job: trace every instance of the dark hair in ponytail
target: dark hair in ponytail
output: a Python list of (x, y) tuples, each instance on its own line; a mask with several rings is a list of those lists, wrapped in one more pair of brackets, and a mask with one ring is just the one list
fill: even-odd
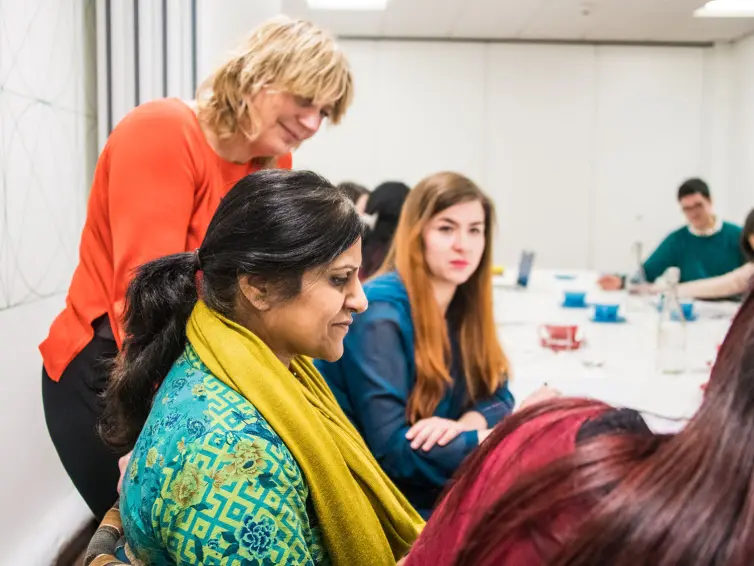
[(231, 319), (235, 318), (240, 276), (246, 275), (260, 278), (273, 286), (279, 301), (288, 301), (300, 292), (304, 272), (329, 264), (362, 237), (364, 226), (348, 198), (325, 179), (315, 173), (304, 171), (267, 170), (252, 174), (240, 180), (222, 201), (209, 225), (202, 245), (196, 252), (175, 254), (152, 261), (139, 268), (127, 291), (125, 317), (125, 337), (122, 349), (116, 360), (105, 399), (105, 412), (101, 428), (102, 437), (111, 445), (124, 448), (133, 446), (149, 413), (155, 392), (186, 345), (186, 325), (198, 298), (196, 282), (200, 282), (201, 296), (210, 308)]

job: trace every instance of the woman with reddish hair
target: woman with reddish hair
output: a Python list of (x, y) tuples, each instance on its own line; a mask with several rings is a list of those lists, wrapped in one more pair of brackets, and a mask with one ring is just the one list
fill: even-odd
[(642, 565), (663, 566), (749, 566), (754, 556), (754, 330), (754, 297), (749, 296), (736, 318), (723, 345), (702, 406), (683, 431), (675, 435), (654, 435), (636, 412), (581, 399), (561, 399), (539, 403), (506, 420), (463, 467), (405, 562), (405, 566), (590, 566), (597, 565), (626, 566)]
[(438, 173), (423, 180), (407, 194), (391, 249), (378, 275), (364, 286), (370, 307), (363, 315), (356, 316), (344, 342), (344, 356), (335, 363), (318, 362), (318, 366), (346, 414), (360, 431), (379, 463), (422, 515), (427, 517), (442, 489), (464, 459), (515, 404), (507, 385), (508, 363), (496, 335), (492, 305), (491, 266), (494, 213), (491, 202), (472, 181), (456, 173)]

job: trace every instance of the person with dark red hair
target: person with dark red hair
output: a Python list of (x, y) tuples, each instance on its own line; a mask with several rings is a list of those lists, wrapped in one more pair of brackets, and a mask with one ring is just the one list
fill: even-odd
[(742, 306), (721, 349), (700, 410), (678, 435), (654, 435), (636, 411), (614, 408), (593, 400), (559, 398), (538, 403), (504, 420), (459, 471), (406, 560), (404, 566), (590, 566), (599, 565), (622, 566), (648, 565), (657, 566), (749, 566), (754, 556), (754, 330), (754, 297), (750, 295)]

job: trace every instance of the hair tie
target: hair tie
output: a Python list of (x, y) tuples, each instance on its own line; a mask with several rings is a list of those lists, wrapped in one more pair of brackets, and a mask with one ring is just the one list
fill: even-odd
[(200, 250), (201, 249), (197, 248), (194, 253), (195, 260), (198, 272), (202, 270), (202, 266), (200, 256)]

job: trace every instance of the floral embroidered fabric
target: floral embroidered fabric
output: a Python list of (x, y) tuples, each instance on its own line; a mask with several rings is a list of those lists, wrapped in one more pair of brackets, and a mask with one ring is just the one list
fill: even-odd
[(289, 450), (257, 410), (244, 398), (212, 375), (189, 344), (158, 390), (149, 416), (135, 447), (123, 484), (120, 508), (126, 539), (138, 558), (152, 565), (189, 564), (256, 566), (279, 564), (325, 565), (330, 563), (302, 473)]

